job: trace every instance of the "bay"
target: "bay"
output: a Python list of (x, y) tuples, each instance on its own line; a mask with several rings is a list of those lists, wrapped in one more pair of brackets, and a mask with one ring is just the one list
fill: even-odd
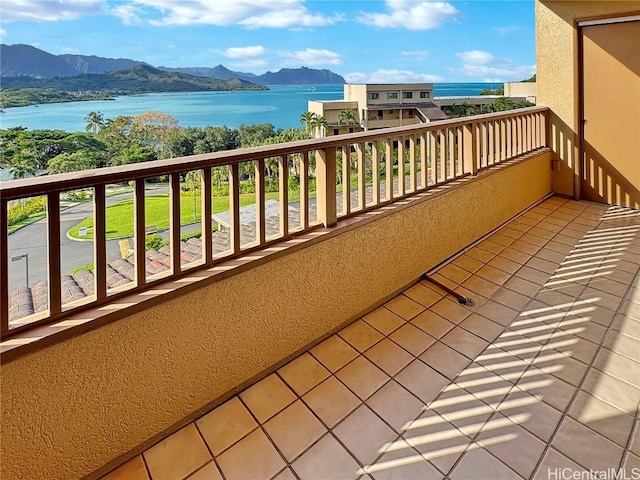
[[(59, 129), (71, 132), (85, 131), (85, 116), (92, 111), (99, 111), (108, 119), (123, 115), (135, 115), (150, 111), (157, 111), (169, 114), (176, 118), (182, 127), (226, 126), (236, 128), (243, 124), (271, 123), (277, 128), (300, 128), (299, 118), (301, 113), (307, 110), (307, 101), (312, 100), (335, 100), (343, 98), (343, 85), (285, 85), (281, 86), (270, 86), (268, 91), (197, 92), (161, 93), (118, 97), (114, 100), (44, 104), (25, 107), (8, 108), (0, 114), (0, 129), (22, 126), (31, 129)], [(502, 84), (476, 83), (434, 83), (434, 96), (461, 96), (478, 95), (484, 88), (495, 88)]]

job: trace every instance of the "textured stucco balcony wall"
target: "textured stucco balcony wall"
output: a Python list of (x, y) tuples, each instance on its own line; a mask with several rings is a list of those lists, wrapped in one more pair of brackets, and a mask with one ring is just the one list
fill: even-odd
[(550, 155), (547, 151), (457, 186), (367, 223), (363, 223), (319, 242), (85, 334), (24, 356), (1, 367), (2, 403), (1, 477), (9, 479), (68, 479), (86, 476), (177, 424), (249, 380), (264, 373), (309, 344), (416, 280), (420, 275), (551, 192)]
[[(573, 196), (576, 180), (576, 164), (579, 154), (579, 69), (578, 33), (577, 22), (583, 20), (632, 14), (640, 12), (640, 1), (603, 1), (599, 0), (581, 1), (567, 1), (537, 0), (536, 5), (536, 33), (537, 105), (550, 107), (551, 145), (554, 152), (554, 159), (559, 161), (553, 176), (554, 192)], [(606, 88), (606, 77), (603, 72), (603, 88)]]

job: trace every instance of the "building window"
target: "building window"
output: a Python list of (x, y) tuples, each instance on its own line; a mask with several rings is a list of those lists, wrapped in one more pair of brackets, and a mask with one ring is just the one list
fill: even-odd
[(378, 118), (382, 118), (383, 116), (383, 110), (378, 110), (377, 114)]
[(412, 118), (413, 116), (413, 111), (411, 110), (406, 110), (405, 113), (406, 113), (406, 117), (408, 118)]
[(339, 135), (339, 129), (334, 129), (333, 131), (333, 135)]
[(389, 110), (388, 113), (390, 114), (394, 114), (394, 110)]
[(373, 93), (369, 93), (369, 100), (378, 100), (379, 98), (379, 93), (375, 92), (371, 92)]
[(403, 92), (402, 97), (404, 99), (409, 99), (413, 98), (413, 92)]
[(428, 91), (424, 91), (420, 92), (420, 98), (425, 99), (431, 98), (430, 97), (430, 92)]
[(349, 129), (349, 133), (353, 133), (354, 131), (354, 130), (351, 126)]
[(387, 99), (397, 99), (398, 97), (398, 92), (388, 92), (387, 95)]

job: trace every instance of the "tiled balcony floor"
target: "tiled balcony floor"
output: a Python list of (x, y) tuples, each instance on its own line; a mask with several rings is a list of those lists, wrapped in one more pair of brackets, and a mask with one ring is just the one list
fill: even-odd
[(476, 307), (466, 308), (427, 281), (420, 282), (277, 371), (108, 475), (105, 479), (338, 479), (536, 479), (561, 478), (558, 469), (597, 470), (640, 467), (640, 436), (638, 421), (640, 382), (640, 219), (636, 211), (553, 197), (525, 213), (442, 268), (434, 277), (476, 300)]

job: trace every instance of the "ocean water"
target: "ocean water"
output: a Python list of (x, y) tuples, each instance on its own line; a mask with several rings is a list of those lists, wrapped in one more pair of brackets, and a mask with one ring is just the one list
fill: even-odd
[[(160, 93), (120, 97), (110, 101), (95, 101), (47, 104), (24, 107), (9, 108), (0, 114), (0, 128), (23, 126), (29, 129), (59, 129), (72, 132), (86, 131), (85, 116), (92, 111), (99, 111), (108, 119), (123, 115), (135, 115), (149, 111), (157, 111), (173, 115), (182, 127), (227, 126), (234, 129), (242, 124), (271, 123), (277, 128), (299, 128), (300, 113), (306, 111), (308, 100), (337, 100), (343, 97), (343, 85), (287, 85), (283, 86), (272, 86), (266, 91)], [(502, 84), (472, 83), (435, 83), (433, 96), (463, 96), (476, 95), (485, 88), (495, 88)]]

